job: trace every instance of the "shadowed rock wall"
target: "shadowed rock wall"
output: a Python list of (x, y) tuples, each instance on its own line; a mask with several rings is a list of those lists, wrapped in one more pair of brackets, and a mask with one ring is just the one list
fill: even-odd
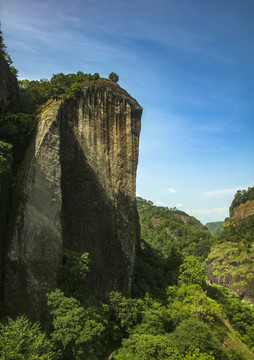
[(40, 117), (34, 143), (29, 150), (25, 161), (22, 191), (23, 195), (14, 229), (10, 238), (7, 260), (5, 284), (5, 301), (15, 313), (24, 311), (36, 319), (40, 317), (43, 295), (57, 286), (58, 271), (61, 267), (63, 247), (80, 252), (89, 252), (90, 264), (89, 283), (92, 290), (101, 294), (113, 290), (119, 290), (130, 294), (132, 276), (135, 258), (135, 249), (138, 245), (139, 227), (136, 206), (136, 174), (141, 115), (142, 109), (134, 99), (116, 84), (108, 80), (97, 80), (82, 85), (82, 94), (76, 99), (53, 101)]

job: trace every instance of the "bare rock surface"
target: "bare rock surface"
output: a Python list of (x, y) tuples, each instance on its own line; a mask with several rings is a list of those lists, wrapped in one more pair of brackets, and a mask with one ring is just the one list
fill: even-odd
[(136, 205), (136, 171), (137, 167), (140, 126), (142, 108), (127, 92), (111, 81), (107, 80), (98, 80), (82, 84), (82, 93), (75, 99), (52, 101), (40, 116), (36, 136), (29, 150), (24, 164), (22, 186), (22, 199), (10, 239), (8, 250), (5, 283), (5, 300), (15, 313), (25, 312), (36, 318), (40, 317), (44, 293), (57, 287), (57, 278), (61, 265), (64, 248), (80, 252), (88, 252), (90, 260), (89, 282), (91, 291), (104, 294), (115, 289), (130, 294), (132, 276), (135, 258), (135, 252), (139, 239), (139, 226)]

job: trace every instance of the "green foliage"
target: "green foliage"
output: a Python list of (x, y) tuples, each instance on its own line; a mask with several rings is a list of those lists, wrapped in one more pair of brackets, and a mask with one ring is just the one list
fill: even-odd
[(8, 321), (5, 325), (0, 323), (0, 358), (4, 360), (36, 360), (34, 359), (43, 360), (54, 360), (59, 358), (58, 354), (55, 350), (53, 344), (46, 336), (42, 331), (39, 323), (31, 323), (25, 316), (21, 316), (14, 320), (9, 318)]
[(37, 81), (30, 81), (26, 79), (19, 81), (20, 97), (20, 111), (27, 113), (33, 113), (41, 105), (50, 99), (68, 98), (72, 98), (78, 95), (81, 92), (80, 83), (85, 82), (91, 80), (96, 80), (100, 78), (99, 74), (95, 73), (94, 75), (82, 73), (84, 72), (79, 71), (75, 74), (68, 74), (66, 75), (62, 73), (54, 74), (50, 80), (44, 79)]
[(178, 283), (180, 286), (184, 284), (189, 285), (195, 284), (199, 284), (201, 287), (205, 288), (206, 284), (206, 274), (205, 270), (203, 266), (195, 257), (191, 256), (185, 258), (183, 263), (180, 267), (179, 274)]
[(6, 45), (4, 43), (2, 31), (1, 26), (1, 21), (0, 24), (0, 51), (2, 54), (2, 56), (6, 48)]
[(197, 360), (195, 359), (204, 360), (215, 360), (215, 357), (213, 355), (205, 353), (200, 352), (200, 350), (196, 348), (192, 347), (190, 347), (190, 348), (186, 353), (183, 359), (184, 360)]
[(241, 340), (245, 343), (254, 351), (254, 311), (253, 307), (244, 302), (237, 298), (234, 294), (229, 292), (225, 287), (212, 286), (208, 288), (208, 293), (216, 302), (220, 304), (224, 312), (229, 319), (234, 328), (239, 332), (241, 336)]
[(193, 348), (193, 347), (199, 349), (201, 352), (214, 355), (215, 359), (227, 359), (218, 341), (213, 334), (209, 326), (198, 319), (194, 317), (190, 318), (182, 321), (173, 333), (172, 336), (172, 342), (175, 348), (177, 348), (181, 355), (183, 355), (189, 350)]
[(176, 285), (178, 277), (179, 267), (182, 263), (184, 257), (172, 246), (170, 253), (167, 258), (162, 257), (161, 253), (157, 251), (150, 246), (144, 241), (142, 241), (142, 247), (137, 254), (135, 268), (134, 277), (132, 285), (132, 292), (134, 296), (139, 297), (143, 297), (147, 293), (148, 293), (158, 298), (165, 296), (165, 289), (170, 285)]
[(204, 322), (209, 323), (214, 323), (218, 318), (222, 316), (222, 312), (221, 308), (215, 301), (211, 299), (206, 295), (206, 291), (203, 291), (200, 285), (190, 285), (188, 286), (184, 285), (180, 287), (169, 287), (167, 292), (168, 294), (169, 308), (171, 312), (171, 317), (172, 323), (174, 327), (181, 322), (181, 321), (190, 317), (196, 317)]
[(13, 62), (9, 54), (6, 49), (7, 49), (6, 45), (4, 43), (3, 36), (1, 28), (1, 21), (0, 23), (0, 54), (4, 57), (6, 61), (9, 66), (11, 72), (17, 79), (18, 71), (12, 64), (13, 64)]
[(166, 259), (170, 255), (172, 248), (186, 256), (193, 255), (204, 261), (209, 253), (211, 245), (214, 241), (214, 239), (211, 234), (198, 220), (175, 208), (171, 209), (164, 207), (160, 207), (154, 206), (152, 202), (138, 197), (137, 200), (137, 205), (141, 228), (141, 237), (154, 249), (161, 253)]
[(142, 320), (140, 324), (137, 325), (134, 332), (140, 335), (142, 334), (159, 335), (164, 335), (172, 330), (172, 325), (170, 313), (169, 309), (157, 300), (150, 297), (147, 293), (143, 300)]
[(248, 190), (238, 190), (235, 195), (230, 207), (230, 215), (231, 217), (233, 213), (235, 208), (241, 204), (243, 204), (247, 202), (248, 201), (254, 200), (254, 187), (249, 187)]
[(117, 83), (119, 80), (119, 76), (115, 73), (113, 72), (109, 74), (109, 79), (112, 81)]
[(216, 222), (212, 222), (206, 223), (206, 226), (213, 236), (217, 236), (220, 235), (220, 234), (223, 230), (223, 226), (224, 222), (222, 221), (218, 221)]
[(143, 335), (134, 334), (129, 338), (122, 341), (122, 347), (113, 357), (114, 360), (124, 360), (128, 359), (137, 360), (165, 360), (180, 360), (181, 358), (177, 349), (178, 348), (173, 347), (170, 337), (163, 335), (151, 335), (141, 334)]
[(118, 325), (123, 334), (131, 333), (136, 324), (140, 322), (141, 319), (142, 301), (137, 299), (132, 299), (123, 297), (120, 292), (111, 292), (109, 296), (110, 302), (110, 308), (114, 318), (115, 318)]
[(219, 236), (218, 240), (220, 243), (225, 242), (232, 242), (240, 244), (241, 243), (245, 246), (246, 250), (251, 248), (251, 246), (254, 241), (254, 215), (251, 215), (246, 218), (239, 221), (236, 225), (232, 223), (228, 224), (224, 229), (220, 236)]
[(74, 82), (71, 86), (67, 96), (69, 98), (73, 97), (73, 98), (77, 96), (81, 91), (81, 88), (79, 83), (78, 82)]
[(12, 146), (11, 144), (0, 141), (0, 179), (3, 178), (11, 173), (11, 169), (13, 160), (12, 153)]
[(8, 115), (0, 118), (0, 140), (10, 144), (13, 146), (13, 155), (16, 166), (20, 165), (30, 140), (35, 130), (36, 126), (36, 120), (34, 116), (30, 114), (17, 113), (17, 114)]
[(89, 270), (89, 262), (90, 262), (88, 253), (84, 253), (82, 254), (78, 252), (69, 250), (64, 248), (63, 259), (63, 263), (62, 268), (60, 274), (60, 283), (61, 287), (65, 292), (69, 296), (74, 296), (77, 298), (82, 299), (84, 294), (85, 288), (85, 283), (84, 281)]
[(79, 301), (72, 297), (67, 297), (63, 295), (65, 294), (58, 289), (56, 291), (47, 295), (48, 300), (47, 303), (52, 317), (53, 327), (54, 329), (51, 335), (53, 340), (58, 346), (61, 351), (63, 360), (75, 359), (80, 360), (95, 360), (99, 359), (105, 345), (105, 332), (107, 324), (105, 319), (98, 314), (97, 309), (93, 308), (86, 309), (81, 305)]

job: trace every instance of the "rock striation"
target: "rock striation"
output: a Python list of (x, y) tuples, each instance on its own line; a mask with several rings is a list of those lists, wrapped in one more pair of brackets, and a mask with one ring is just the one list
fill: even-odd
[(51, 101), (39, 117), (36, 135), (29, 149), (23, 166), (22, 199), (10, 237), (6, 260), (5, 283), (5, 302), (12, 308), (12, 312), (24, 312), (35, 318), (39, 318), (41, 313), (43, 298), (46, 292), (54, 289), (57, 285), (58, 274), (61, 267), (64, 248), (82, 253), (88, 251), (90, 260), (89, 282), (90, 290), (102, 294), (114, 290), (130, 293), (135, 256), (135, 251), (139, 243), (139, 225), (136, 204), (136, 171), (137, 167), (142, 108), (128, 93), (111, 81), (103, 79), (82, 84), (82, 91), (76, 98)]
[(230, 216), (230, 217), (235, 224), (237, 224), (242, 220), (247, 218), (252, 215), (254, 215), (254, 200), (250, 200), (246, 202), (242, 204), (241, 204), (235, 208)]

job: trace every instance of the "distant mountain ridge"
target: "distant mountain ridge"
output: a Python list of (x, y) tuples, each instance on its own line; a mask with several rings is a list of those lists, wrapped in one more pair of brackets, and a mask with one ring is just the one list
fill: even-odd
[(223, 231), (223, 227), (224, 221), (218, 221), (214, 222), (209, 222), (205, 224), (205, 225), (212, 234), (213, 236), (217, 236)]
[(161, 252), (166, 258), (173, 248), (181, 252), (185, 255), (193, 255), (198, 257), (202, 261), (206, 258), (210, 250), (210, 248), (214, 240), (213, 237), (206, 227), (199, 222), (195, 217), (190, 216), (184, 212), (174, 208), (169, 209), (168, 207), (156, 206), (150, 201), (137, 197), (137, 206), (139, 215), (141, 230), (141, 237), (153, 248)]

